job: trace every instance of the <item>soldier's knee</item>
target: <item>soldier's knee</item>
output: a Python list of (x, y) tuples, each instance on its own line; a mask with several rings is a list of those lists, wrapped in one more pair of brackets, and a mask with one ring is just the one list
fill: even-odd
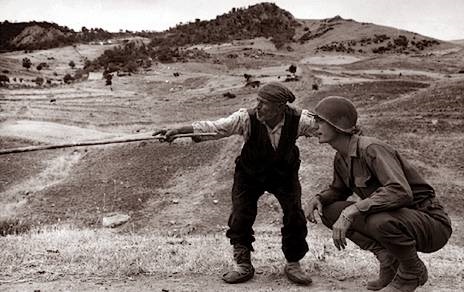
[(369, 233), (375, 238), (379, 240), (383, 238), (387, 237), (392, 234), (396, 234), (400, 232), (398, 224), (398, 220), (397, 220), (389, 214), (385, 212), (381, 213), (373, 214), (366, 218), (366, 227)]

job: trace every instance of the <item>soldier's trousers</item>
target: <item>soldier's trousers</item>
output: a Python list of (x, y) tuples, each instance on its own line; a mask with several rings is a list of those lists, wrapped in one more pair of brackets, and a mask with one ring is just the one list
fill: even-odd
[[(442, 209), (432, 208), (426, 206), (421, 210), (406, 208), (366, 215), (362, 214), (356, 217), (347, 233), (347, 237), (361, 248), (367, 250), (373, 250), (380, 246), (386, 249), (394, 256), (399, 259), (407, 257), (413, 252), (418, 251), (428, 253), (436, 251), (440, 249), (446, 244), (452, 233), (451, 224), (447, 215)], [(331, 228), (344, 208), (353, 203), (348, 201), (339, 201), (323, 207), (323, 222), (327, 227)]]

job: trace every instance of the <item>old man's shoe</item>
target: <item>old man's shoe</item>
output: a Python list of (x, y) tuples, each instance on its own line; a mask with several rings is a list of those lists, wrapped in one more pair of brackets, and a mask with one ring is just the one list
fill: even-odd
[(301, 267), (299, 262), (288, 262), (286, 265), (284, 270), (287, 277), (291, 282), (302, 285), (308, 285), (312, 283), (312, 279), (311, 278)]
[(251, 279), (254, 275), (255, 270), (251, 263), (251, 252), (250, 248), (240, 244), (236, 244), (233, 248), (234, 258), (236, 265), (235, 269), (224, 274), (222, 277), (223, 280), (228, 283), (233, 284), (245, 282)]
[(251, 264), (238, 264), (236, 268), (233, 270), (226, 273), (222, 276), (222, 278), (226, 283), (233, 284), (245, 282), (253, 278), (255, 270)]

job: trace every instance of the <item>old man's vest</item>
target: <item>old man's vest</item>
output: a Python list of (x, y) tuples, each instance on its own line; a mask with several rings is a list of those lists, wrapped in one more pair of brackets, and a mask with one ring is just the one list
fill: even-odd
[(300, 165), (299, 150), (295, 143), (298, 137), (298, 129), (301, 111), (286, 106), (285, 113), (285, 121), (281, 133), (281, 135), (277, 149), (274, 149), (271, 143), (268, 132), (265, 125), (260, 122), (257, 118), (256, 109), (251, 109), (248, 111), (250, 119), (251, 129), (250, 136), (246, 141), (242, 149), (241, 154), (237, 159), (237, 166), (246, 173), (251, 176), (260, 181), (279, 179), (284, 179), (297, 173)]

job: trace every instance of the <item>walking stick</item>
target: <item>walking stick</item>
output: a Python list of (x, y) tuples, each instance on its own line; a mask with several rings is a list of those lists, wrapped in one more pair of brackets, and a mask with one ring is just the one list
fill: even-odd
[[(70, 143), (63, 144), (47, 145), (32, 146), (17, 148), (13, 148), (0, 150), (0, 155), (27, 152), (46, 150), (51, 149), (55, 149), (75, 147), (89, 146), (100, 145), (135, 142), (139, 141), (154, 140), (165, 141), (166, 137), (163, 135), (154, 136), (133, 138), (114, 139), (97, 141), (90, 141)], [(178, 134), (173, 136), (174, 139), (181, 138), (195, 137), (208, 136), (215, 136), (217, 133), (189, 133), (187, 134)]]

